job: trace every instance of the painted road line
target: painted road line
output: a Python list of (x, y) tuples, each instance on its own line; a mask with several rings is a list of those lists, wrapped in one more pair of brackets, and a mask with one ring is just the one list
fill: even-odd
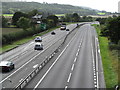
[[(98, 39), (96, 35), (95, 39), (95, 43), (96, 51), (96, 68), (97, 80), (97, 88), (99, 88), (98, 75), (98, 54), (97, 56), (98, 52), (98, 51), (97, 47), (98, 49), (97, 45)], [(97, 43), (96, 41), (97, 39)]]
[(77, 59), (77, 56), (74, 60), (75, 63)]
[(76, 34), (75, 35), (67, 45), (57, 58), (49, 68), (39, 81), (35, 86), (33, 90), (35, 90), (40, 84), (49, 72), (59, 59), (65, 51), (70, 44), (74, 38), (75, 38)]
[(70, 73), (67, 81), (69, 84), (72, 74), (72, 73)]
[(33, 68), (37, 68), (38, 66), (38, 64), (37, 64), (33, 66)]
[(72, 72), (74, 68), (74, 64), (73, 63), (71, 70)]
[(68, 86), (65, 86), (65, 90), (67, 90)]
[(38, 56), (45, 51), (51, 46), (54, 44), (52, 44), (50, 45), (45, 49), (36, 55), (31, 58), (30, 60), (25, 63), (19, 68), (15, 71), (9, 75), (1, 81), (0, 82), (1, 84), (3, 82), (13, 75), (21, 69), (26, 65), (32, 61)]
[(76, 58), (78, 55), (78, 51), (76, 54)]

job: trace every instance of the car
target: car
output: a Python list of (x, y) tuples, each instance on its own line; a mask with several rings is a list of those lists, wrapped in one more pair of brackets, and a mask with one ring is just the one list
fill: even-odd
[(53, 35), (57, 34), (53, 31), (53, 32), (50, 33)]
[(42, 38), (39, 36), (38, 35), (35, 39), (35, 42), (42, 42)]
[(79, 25), (80, 24), (77, 24), (77, 28)]
[(39, 43), (36, 43), (34, 49), (35, 50), (43, 50), (43, 44)]
[(0, 70), (3, 72), (10, 71), (15, 68), (15, 66), (13, 62), (9, 61), (1, 61), (0, 64)]
[(66, 29), (66, 31), (69, 31), (69, 29)]
[(60, 30), (65, 30), (66, 28), (66, 26), (62, 26), (61, 25)]

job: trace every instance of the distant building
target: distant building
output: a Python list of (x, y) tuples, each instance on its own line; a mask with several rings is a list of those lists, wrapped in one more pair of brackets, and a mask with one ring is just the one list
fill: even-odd
[(118, 3), (118, 13), (120, 13), (120, 0)]
[(42, 15), (40, 15), (36, 14), (36, 15), (32, 17), (32, 21), (37, 24), (40, 24), (42, 20)]

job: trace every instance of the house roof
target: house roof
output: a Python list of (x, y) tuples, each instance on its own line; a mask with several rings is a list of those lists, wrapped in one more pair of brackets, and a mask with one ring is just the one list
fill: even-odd
[(42, 15), (36, 15), (31, 18), (42, 18)]

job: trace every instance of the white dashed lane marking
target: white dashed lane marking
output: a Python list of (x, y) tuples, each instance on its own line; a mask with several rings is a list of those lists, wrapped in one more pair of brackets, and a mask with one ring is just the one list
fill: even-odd
[(73, 63), (71, 70), (72, 72), (74, 68), (74, 64)]
[(38, 66), (38, 64), (37, 64), (33, 66), (33, 68), (37, 68)]
[(65, 86), (65, 90), (67, 90), (68, 86)]
[(67, 82), (71, 82), (70, 81), (72, 74), (73, 73), (70, 73), (68, 78)]
[(74, 62), (76, 62), (77, 58), (76, 59), (75, 57)]

